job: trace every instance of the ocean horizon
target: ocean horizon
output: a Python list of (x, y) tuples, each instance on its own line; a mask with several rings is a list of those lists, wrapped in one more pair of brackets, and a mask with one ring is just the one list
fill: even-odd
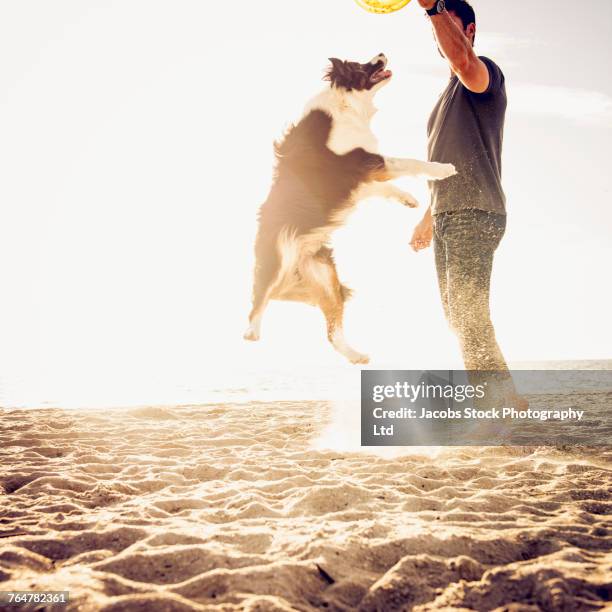
[[(205, 371), (200, 374), (177, 371), (165, 373), (127, 370), (119, 374), (95, 373), (90, 378), (70, 381), (37, 377), (0, 376), (0, 407), (7, 409), (80, 408), (116, 408), (154, 405), (158, 406), (262, 402), (311, 400), (322, 401), (359, 401), (361, 368), (347, 365), (330, 366), (326, 364), (321, 366), (312, 366), (260, 369), (250, 369)], [(584, 360), (548, 360), (510, 362), (511, 370), (560, 370), (593, 371), (612, 370), (612, 359)], [(414, 369), (413, 364), (404, 367), (393, 364), (378, 363), (363, 369)], [(593, 381), (594, 387), (601, 388), (601, 378)], [(460, 369), (457, 364), (449, 364), (450, 368)], [(448, 369), (437, 366), (426, 369)]]

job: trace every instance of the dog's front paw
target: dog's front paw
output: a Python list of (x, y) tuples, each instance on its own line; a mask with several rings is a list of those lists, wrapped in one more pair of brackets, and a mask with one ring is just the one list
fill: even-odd
[(431, 178), (434, 180), (442, 180), (448, 178), (457, 174), (456, 168), (453, 164), (441, 163), (431, 163)]
[(404, 191), (399, 197), (399, 202), (405, 206), (412, 208), (416, 208), (419, 207), (419, 203), (414, 196)]
[(250, 341), (254, 342), (259, 340), (260, 339), (260, 335), (258, 331), (253, 329), (254, 328), (249, 328), (244, 334), (243, 336), (244, 340)]

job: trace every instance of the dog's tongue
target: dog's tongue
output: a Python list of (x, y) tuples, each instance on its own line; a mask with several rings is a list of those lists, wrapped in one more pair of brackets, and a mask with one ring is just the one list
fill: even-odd
[(392, 71), (390, 70), (382, 70), (377, 72), (373, 75), (373, 79), (377, 82), (390, 77), (392, 76)]

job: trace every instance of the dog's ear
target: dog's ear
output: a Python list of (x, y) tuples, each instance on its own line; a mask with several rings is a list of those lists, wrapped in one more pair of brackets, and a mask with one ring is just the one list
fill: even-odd
[(331, 64), (328, 68), (325, 75), (325, 80), (332, 81), (336, 79), (344, 74), (344, 70), (345, 62), (337, 58), (328, 58)]

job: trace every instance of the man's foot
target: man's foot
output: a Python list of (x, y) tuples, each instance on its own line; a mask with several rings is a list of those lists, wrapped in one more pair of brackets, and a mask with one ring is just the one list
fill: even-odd
[(524, 397), (515, 392), (511, 392), (507, 397), (506, 402), (510, 408), (513, 408), (519, 411), (523, 411), (529, 409), (529, 404), (528, 400)]

